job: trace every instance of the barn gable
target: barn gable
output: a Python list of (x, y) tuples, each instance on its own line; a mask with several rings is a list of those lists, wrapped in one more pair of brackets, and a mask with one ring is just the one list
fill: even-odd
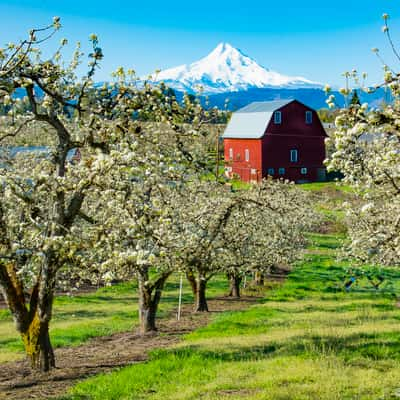
[(315, 136), (328, 137), (316, 111), (300, 102), (295, 100), (289, 102), (279, 109), (275, 110), (275, 114), (278, 110), (280, 113), (280, 123), (275, 123), (274, 118), (270, 120), (266, 130), (266, 134), (279, 135), (300, 135), (305, 137), (310, 136)]

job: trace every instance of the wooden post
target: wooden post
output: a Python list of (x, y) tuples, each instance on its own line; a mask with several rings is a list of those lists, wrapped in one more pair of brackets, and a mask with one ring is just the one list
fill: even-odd
[(182, 294), (183, 278), (181, 273), (180, 280), (179, 298), (178, 304), (178, 308), (177, 319), (179, 322), (181, 315), (181, 308), (182, 298)]
[(217, 137), (216, 154), (216, 181), (218, 181), (219, 175), (219, 133), (217, 133)]

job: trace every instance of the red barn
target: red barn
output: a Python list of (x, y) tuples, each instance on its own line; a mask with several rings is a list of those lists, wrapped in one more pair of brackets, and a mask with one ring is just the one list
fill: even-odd
[(326, 172), (323, 162), (325, 158), (325, 140), (327, 136), (316, 111), (296, 100), (288, 100), (284, 101), (254, 102), (234, 113), (223, 135), (226, 167), (226, 173), (231, 177), (235, 175), (244, 181), (258, 181), (267, 176), (286, 179), (299, 183), (319, 181), (324, 181), (326, 177)]

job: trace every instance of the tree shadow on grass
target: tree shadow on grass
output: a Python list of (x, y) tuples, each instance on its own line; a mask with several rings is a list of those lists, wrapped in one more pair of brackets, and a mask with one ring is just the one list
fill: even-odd
[[(273, 307), (272, 308), (280, 313), (289, 314), (298, 314), (319, 312), (334, 313), (359, 312), (367, 310), (376, 311), (396, 311), (397, 309), (393, 304), (389, 303), (374, 304), (370, 303), (361, 303), (353, 302), (348, 304), (328, 305), (323, 306), (324, 301), (331, 302), (330, 298), (323, 300), (318, 300), (318, 303), (310, 305), (308, 304), (300, 305), (295, 308), (287, 308), (279, 306)], [(400, 315), (391, 315), (390, 318), (396, 319), (400, 318)], [(382, 315), (376, 317), (377, 319), (382, 318)]]
[(255, 361), (260, 360), (283, 356), (310, 357), (326, 356), (331, 355), (339, 357), (347, 362), (363, 359), (370, 361), (391, 360), (400, 360), (400, 334), (396, 331), (379, 334), (369, 334), (365, 333), (349, 335), (345, 337), (338, 337), (330, 335), (323, 336), (317, 335), (308, 336), (304, 335), (291, 338), (286, 341), (277, 341), (263, 345), (245, 346), (230, 345), (214, 350), (208, 348), (201, 345), (191, 345), (180, 348), (162, 350), (153, 352), (151, 358), (153, 359), (172, 355), (177, 358), (182, 359), (196, 355), (206, 360), (213, 360), (227, 362)]
[(69, 296), (68, 297), (64, 296), (57, 297), (55, 305), (58, 306), (66, 306), (64, 305), (72, 306), (75, 304), (98, 304), (100, 305), (106, 303), (113, 303), (130, 302), (134, 303), (137, 302), (138, 298), (137, 296), (132, 296), (120, 297), (100, 295), (99, 296)]
[(22, 348), (23, 349), (21, 340), (19, 338), (14, 338), (0, 339), (0, 348), (5, 348), (9, 350), (13, 350)]
[(67, 320), (70, 322), (76, 319), (96, 319), (103, 318), (108, 316), (112, 317), (114, 316), (120, 318), (128, 318), (132, 319), (132, 317), (136, 311), (136, 309), (132, 309), (131, 311), (122, 311), (116, 310), (111, 311), (106, 309), (96, 311), (88, 310), (80, 309), (82, 310), (62, 311), (58, 311), (53, 321)]

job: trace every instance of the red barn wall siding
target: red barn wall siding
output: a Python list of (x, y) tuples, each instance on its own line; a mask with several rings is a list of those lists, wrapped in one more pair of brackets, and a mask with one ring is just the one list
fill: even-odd
[[(226, 166), (227, 166), (232, 168), (232, 173), (240, 176), (243, 181), (260, 180), (262, 171), (262, 140), (258, 139), (224, 139), (224, 151)], [(249, 162), (245, 161), (245, 149), (249, 150)], [(229, 153), (229, 149), (233, 149), (233, 160), (230, 160)], [(257, 171), (255, 175), (251, 173), (252, 169)]]
[[(281, 124), (275, 124), (273, 116), (267, 127), (266, 132), (263, 138), (263, 167), (262, 165), (263, 176), (267, 176), (269, 168), (274, 168), (274, 177), (279, 177), (293, 181), (316, 181), (319, 179), (318, 170), (324, 168), (323, 162), (325, 158), (325, 143), (326, 133), (322, 125), (316, 112), (297, 101), (295, 101), (279, 109), (281, 113)], [(290, 150), (298, 150), (298, 162), (290, 162)], [(306, 111), (312, 111), (312, 123), (307, 125), (306, 121)], [(279, 175), (278, 173), (279, 168), (285, 168), (285, 175)], [(307, 168), (307, 174), (301, 174), (301, 168)]]
[[(303, 164), (318, 167), (322, 166), (325, 158), (324, 138), (316, 137), (285, 135), (274, 136), (272, 135), (265, 135), (263, 142), (263, 166), (267, 168), (270, 163), (273, 167), (279, 165), (289, 167), (301, 166)], [(290, 150), (298, 150), (298, 162), (291, 162), (290, 157)]]
[[(297, 101), (293, 101), (279, 110), (282, 116), (282, 120), (281, 124), (275, 124), (273, 116), (267, 127), (266, 133), (275, 134), (282, 134), (287, 135), (289, 134), (305, 136), (318, 136), (327, 137), (326, 133), (320, 121), (317, 112)], [(305, 119), (306, 111), (310, 111), (313, 113), (312, 124), (306, 124)]]

